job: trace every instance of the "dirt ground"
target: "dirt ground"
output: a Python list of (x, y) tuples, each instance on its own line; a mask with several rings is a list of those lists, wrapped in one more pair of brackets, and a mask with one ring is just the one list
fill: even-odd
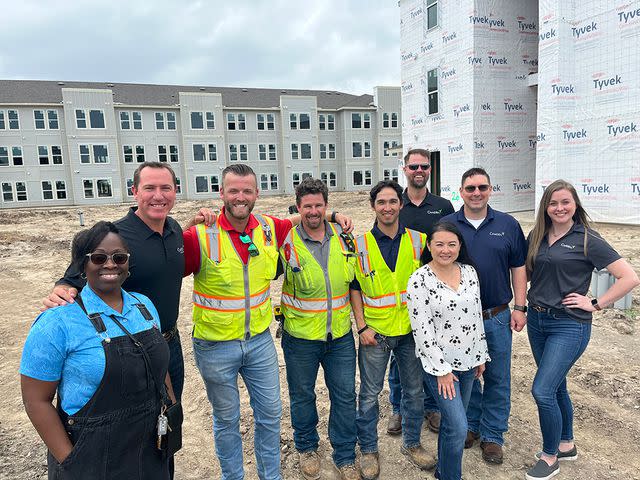
[[(20, 394), (18, 369), (23, 343), (44, 296), (69, 263), (71, 238), (79, 228), (76, 208), (48, 210), (42, 209), (0, 211), (0, 417), (0, 479), (31, 480), (47, 478), (45, 448), (24, 412)], [(590, 346), (569, 375), (569, 387), (575, 407), (575, 435), (580, 455), (579, 461), (562, 463), (559, 478), (565, 480), (640, 479), (640, 457), (637, 447), (640, 443), (640, 350), (640, 291), (635, 291), (632, 309), (625, 311), (607, 310), (595, 316)], [(537, 413), (530, 391), (534, 366), (525, 332), (514, 335), (513, 352), (512, 409), (505, 449), (505, 463), (500, 466), (489, 466), (482, 460), (478, 446), (464, 452), (464, 479), (492, 480), (521, 479), (541, 445)], [(185, 357), (186, 380), (183, 400), (185, 413), (184, 444), (176, 459), (176, 480), (220, 478), (220, 470), (214, 452), (211, 430), (211, 414), (202, 381), (195, 366), (190, 342), (192, 278), (186, 278), (183, 284), (179, 324)], [(400, 452), (401, 438), (386, 435), (386, 423), (390, 413), (387, 388), (380, 396), (381, 414), (379, 426), (382, 479), (414, 479), (433, 478), (431, 473), (418, 471), (408, 463)], [(596, 228), (640, 273), (640, 228), (615, 225), (600, 225)], [(356, 223), (356, 233), (362, 233), (370, 227), (373, 218), (366, 193), (333, 193), (330, 199), (332, 208), (352, 216)], [(290, 423), (284, 361), (278, 344), (284, 412), (282, 422), (282, 468), (285, 479), (299, 479)], [(317, 386), (321, 439), (320, 452), (324, 459), (322, 479), (338, 479), (331, 463), (331, 450), (326, 434), (329, 406), (327, 391), (320, 373)], [(242, 430), (245, 467), (248, 479), (257, 479), (253, 449), (252, 415), (245, 389), (242, 385)], [(126, 214), (127, 206), (83, 207), (86, 225), (102, 219), (116, 219)], [(258, 201), (255, 211), (285, 216), (291, 198), (269, 197)], [(204, 203), (179, 201), (172, 214), (182, 225)], [(423, 428), (423, 446), (435, 454), (437, 436)], [(516, 213), (526, 233), (532, 228), (533, 212)], [(280, 281), (272, 289), (276, 301), (280, 293)]]

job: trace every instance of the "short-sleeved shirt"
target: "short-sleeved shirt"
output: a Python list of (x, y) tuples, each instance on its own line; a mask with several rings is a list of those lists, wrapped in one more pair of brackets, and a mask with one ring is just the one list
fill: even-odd
[[(130, 253), (129, 268), (130, 275), (123, 284), (125, 291), (138, 292), (149, 297), (159, 312), (162, 331), (170, 331), (175, 327), (178, 316), (180, 295), (184, 266), (184, 250), (181, 226), (171, 217), (166, 218), (162, 234), (154, 231), (136, 214), (137, 207), (132, 207), (126, 216), (114, 222), (127, 245)], [(84, 288), (85, 282), (80, 276), (81, 272), (70, 266), (65, 273), (64, 277), (57, 282), (73, 286), (79, 289)]]
[[(183, 236), (185, 251), (185, 261), (184, 276), (194, 273), (198, 273), (201, 266), (200, 249), (197, 231), (195, 225), (184, 232)], [(239, 237), (244, 232), (239, 232), (235, 230), (226, 217), (224, 207), (219, 217), (219, 226), (228, 233), (231, 240), (242, 261), (246, 264), (249, 258), (249, 245), (242, 242)], [(278, 248), (282, 245), (287, 235), (292, 227), (291, 221), (287, 219), (280, 219), (269, 216), (274, 222), (275, 228), (275, 237)], [(245, 231), (251, 236), (253, 235), (253, 230), (260, 225), (254, 215), (250, 215)]]
[(400, 222), (406, 227), (417, 231), (423, 233), (429, 234), (432, 226), (444, 216), (454, 213), (454, 209), (452, 203), (448, 200), (427, 191), (427, 194), (419, 206), (412, 203), (408, 196), (406, 188), (402, 197), (403, 205), (400, 211)]
[(562, 299), (571, 292), (585, 295), (588, 291), (594, 268), (600, 270), (622, 257), (594, 230), (588, 229), (587, 234), (587, 249), (586, 256), (584, 251), (585, 227), (581, 224), (575, 223), (567, 234), (549, 246), (547, 235), (543, 238), (536, 256), (531, 278), (531, 282), (528, 297), (529, 304), (563, 310), (572, 317), (580, 321), (588, 322), (592, 321), (592, 313), (579, 309), (566, 308), (562, 303)]
[[(67, 414), (72, 415), (79, 411), (91, 398), (101, 383), (105, 368), (105, 356), (102, 341), (91, 322), (76, 302), (47, 310), (39, 315), (32, 326), (24, 346), (20, 368), (20, 374), (39, 380), (51, 382), (59, 381), (58, 389), (62, 408)], [(122, 313), (117, 312), (101, 300), (87, 284), (80, 293), (88, 313), (100, 313), (106, 328), (106, 336), (114, 338), (126, 335), (109, 316), (113, 315), (133, 334), (153, 328), (160, 328), (158, 313), (150, 299), (139, 293), (130, 294), (122, 290), (123, 302)], [(143, 303), (154, 318), (150, 321), (145, 320), (135, 303)]]
[(458, 212), (443, 218), (443, 221), (450, 221), (458, 227), (462, 234), (468, 251), (473, 261), (479, 276), (480, 281), (481, 301), (483, 310), (490, 309), (500, 305), (508, 304), (513, 298), (511, 283), (510, 269), (525, 266), (527, 251), (527, 245), (521, 226), (512, 216), (495, 210), (488, 206), (486, 218), (477, 229), (464, 217), (464, 206)]

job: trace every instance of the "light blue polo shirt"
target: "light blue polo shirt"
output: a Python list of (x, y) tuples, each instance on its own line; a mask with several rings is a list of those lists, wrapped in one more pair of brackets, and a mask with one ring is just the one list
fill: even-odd
[[(47, 310), (39, 315), (32, 326), (24, 346), (20, 368), (20, 374), (42, 381), (59, 381), (58, 389), (62, 408), (67, 414), (72, 415), (79, 411), (95, 393), (103, 377), (105, 366), (105, 356), (101, 337), (96, 331), (91, 322), (76, 302)], [(152, 302), (145, 295), (134, 293), (138, 300), (122, 289), (123, 303), (122, 313), (118, 313), (101, 300), (87, 284), (80, 293), (85, 307), (89, 313), (100, 313), (107, 330), (103, 335), (114, 338), (126, 335), (109, 316), (113, 315), (133, 334), (155, 327), (159, 329), (159, 319), (157, 311)], [(145, 320), (135, 303), (143, 303), (152, 315), (154, 320)]]

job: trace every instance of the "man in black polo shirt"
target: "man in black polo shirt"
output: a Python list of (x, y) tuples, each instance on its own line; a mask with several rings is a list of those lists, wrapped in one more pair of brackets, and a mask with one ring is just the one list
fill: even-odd
[[(138, 206), (130, 208), (126, 216), (114, 222), (128, 246), (131, 254), (129, 262), (130, 275), (122, 285), (126, 291), (142, 293), (151, 299), (159, 313), (162, 332), (167, 340), (170, 351), (169, 373), (176, 398), (180, 400), (184, 382), (184, 364), (180, 340), (176, 324), (178, 316), (180, 294), (184, 265), (184, 252), (182, 230), (179, 224), (168, 215), (174, 205), (176, 196), (176, 177), (171, 167), (164, 163), (154, 162), (143, 162), (134, 173), (133, 193)], [(72, 302), (78, 291), (84, 287), (85, 281), (77, 270), (70, 265), (64, 275), (56, 284), (52, 292), (42, 303), (48, 308)]]
[[(503, 457), (504, 434), (507, 430), (510, 411), (512, 331), (520, 332), (526, 323), (525, 311), (526, 277), (525, 265), (527, 246), (521, 227), (511, 215), (492, 209), (488, 204), (492, 189), (489, 176), (485, 170), (476, 167), (468, 170), (462, 175), (460, 193), (465, 205), (460, 210), (444, 219), (455, 224), (460, 230), (479, 277), (484, 326), (491, 361), (487, 363), (483, 376), (484, 384), (483, 389), (478, 380), (474, 381), (470, 402), (467, 409), (468, 433), (464, 448), (470, 448), (479, 437), (483, 460), (492, 464), (502, 464)], [(510, 311), (508, 303), (515, 297), (514, 311)]]
[[(400, 223), (408, 228), (424, 233), (428, 235), (433, 224), (443, 217), (454, 212), (453, 204), (448, 200), (429, 192), (427, 185), (431, 171), (430, 152), (424, 149), (410, 149), (404, 157), (404, 171), (407, 181), (407, 187), (403, 193), (402, 202), (403, 206), (400, 212)], [(400, 406), (402, 393), (397, 365), (392, 356), (389, 372), (390, 401), (393, 409), (393, 414), (389, 420), (387, 432), (391, 434), (399, 434), (401, 430)], [(432, 396), (428, 388), (424, 388), (425, 395), (424, 408), (428, 428), (436, 433), (439, 429), (440, 421), (440, 415), (436, 400)]]

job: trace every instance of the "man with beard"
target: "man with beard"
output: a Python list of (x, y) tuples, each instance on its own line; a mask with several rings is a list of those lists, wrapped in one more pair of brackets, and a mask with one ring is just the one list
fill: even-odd
[(351, 299), (358, 330), (360, 344), (358, 359), (361, 382), (357, 417), (358, 441), (362, 455), (360, 461), (360, 472), (363, 480), (373, 480), (379, 477), (378, 442), (377, 428), (379, 411), (378, 396), (383, 386), (385, 373), (390, 354), (394, 354), (399, 371), (404, 397), (402, 405), (403, 443), (401, 450), (413, 464), (424, 470), (435, 467), (434, 459), (421, 447), (420, 438), (423, 416), (422, 366), (415, 353), (415, 345), (406, 304), (406, 290), (409, 277), (420, 265), (421, 254), (426, 242), (426, 235), (406, 228), (399, 221), (399, 214), (402, 204), (402, 189), (395, 181), (387, 180), (378, 183), (370, 192), (370, 204), (375, 213), (376, 221), (371, 231), (357, 238), (358, 266), (356, 270), (357, 282), (352, 282)]
[[(402, 195), (403, 206), (400, 212), (400, 221), (405, 227), (428, 234), (433, 224), (443, 217), (455, 212), (451, 202), (430, 192), (427, 187), (431, 170), (430, 154), (428, 150), (416, 148), (408, 151), (404, 158), (404, 171), (407, 181), (407, 187)], [(400, 413), (402, 397), (402, 393), (397, 366), (393, 355), (389, 371), (389, 384), (390, 392), (389, 399), (393, 409), (393, 413), (389, 420), (387, 430), (388, 434), (399, 434), (402, 430), (402, 419)], [(428, 428), (434, 432), (438, 432), (440, 423), (440, 415), (436, 401), (431, 394), (429, 389), (425, 387), (424, 412)]]
[(354, 277), (355, 256), (350, 252), (351, 239), (342, 237), (342, 229), (326, 222), (328, 187), (319, 179), (307, 178), (296, 187), (296, 204), (302, 222), (290, 231), (280, 251), (285, 273), (281, 300), (282, 310), (285, 319), (282, 340), (282, 347), (286, 364), (295, 446), (300, 455), (300, 472), (306, 480), (320, 479), (320, 458), (317, 453), (319, 440), (315, 388), (318, 370), (322, 366), (330, 400), (329, 439), (333, 449), (333, 460), (343, 480), (359, 479), (355, 464), (356, 425), (355, 362), (355, 345), (351, 327), (349, 295), (349, 285)]
[[(244, 478), (242, 441), (240, 433), (240, 401), (237, 380), (241, 374), (249, 394), (255, 423), (254, 446), (258, 475), (261, 480), (280, 480), (280, 428), (281, 406), (277, 355), (269, 329), (272, 318), (270, 283), (276, 274), (278, 251), (293, 224), (299, 223), (300, 217), (284, 220), (252, 213), (258, 194), (255, 172), (247, 164), (233, 164), (223, 169), (220, 196), (224, 206), (221, 213), (210, 226), (202, 224), (190, 228), (184, 235), (186, 274), (194, 273), (193, 310), (193, 342), (195, 362), (203, 379), (213, 411), (213, 429), (216, 450), (224, 480)], [(333, 213), (330, 217), (350, 226), (343, 216)]]

